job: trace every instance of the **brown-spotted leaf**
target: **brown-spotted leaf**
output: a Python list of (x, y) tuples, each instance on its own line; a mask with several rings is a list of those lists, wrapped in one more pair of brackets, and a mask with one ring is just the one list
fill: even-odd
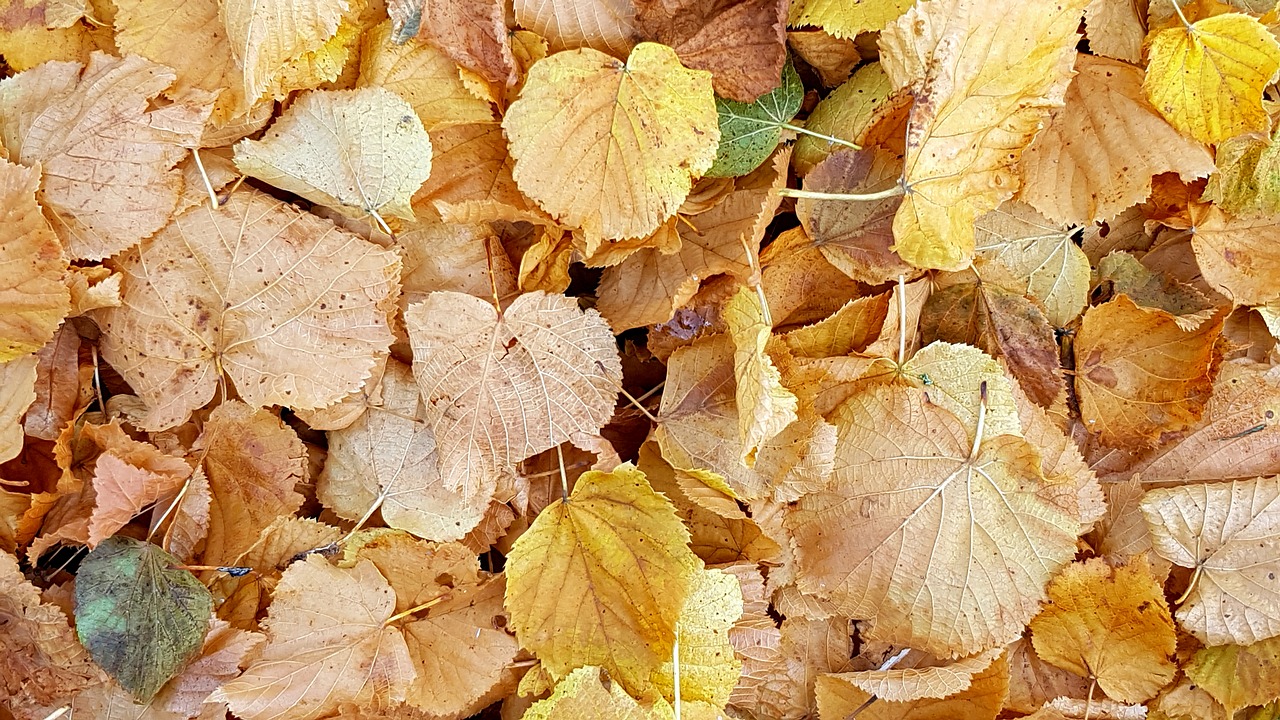
[(498, 85), (509, 85), (515, 82), (516, 64), (509, 41), (503, 2), (499, 0), (391, 0), (388, 4), (388, 13), (392, 20), (396, 42), (402, 42), (415, 35), (435, 45), (461, 66)]
[(41, 175), (39, 168), (28, 168), (0, 159), (0, 279), (0, 339), (0, 363), (38, 350), (49, 341), (70, 308), (69, 292), (62, 281), (67, 269), (67, 261), (60, 242), (42, 214), (36, 199)]

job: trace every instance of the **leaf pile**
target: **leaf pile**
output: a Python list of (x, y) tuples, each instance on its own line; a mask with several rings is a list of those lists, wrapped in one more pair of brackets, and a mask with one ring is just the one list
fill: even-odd
[(269, 720), (611, 719), (1274, 720), (1280, 716), (1280, 16), (1274, 0), (447, 0), (0, 0), (0, 719)]

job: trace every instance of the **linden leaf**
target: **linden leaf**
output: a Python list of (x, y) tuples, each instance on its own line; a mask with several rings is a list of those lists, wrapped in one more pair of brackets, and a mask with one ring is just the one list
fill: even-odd
[(476, 73), (489, 82), (505, 85), (515, 82), (516, 64), (509, 42), (503, 3), (493, 0), (391, 0), (387, 5), (394, 27), (393, 39), (399, 44), (416, 35), (433, 44), (464, 68)]
[(836, 149), (835, 144), (819, 135), (831, 136), (853, 144), (869, 127), (894, 90), (881, 65), (877, 62), (862, 66), (846, 81), (821, 100), (806, 119), (804, 127), (813, 133), (801, 135), (796, 142), (793, 161), (798, 174), (804, 175)]
[(20, 455), (24, 442), (23, 417), (37, 397), (35, 387), (37, 380), (37, 370), (38, 358), (34, 355), (27, 355), (0, 364), (0, 462), (6, 462)]
[(288, 64), (322, 49), (337, 33), (344, 14), (349, 8), (347, 0), (307, 0), (300, 4), (276, 1), (263, 4), (257, 0), (224, 0), (220, 5), (220, 14), (232, 54), (243, 73), (243, 95), (251, 103), (279, 84)]
[(1193, 286), (1183, 284), (1163, 273), (1150, 270), (1131, 254), (1114, 250), (1099, 261), (1096, 268), (1097, 282), (1100, 287), (1109, 289), (1112, 296), (1124, 294), (1141, 307), (1163, 310), (1174, 316), (1175, 323), (1181, 328), (1188, 331), (1194, 330), (1216, 313), (1219, 309)]
[(1108, 445), (1142, 448), (1154, 445), (1162, 433), (1185, 430), (1199, 420), (1211, 392), (1220, 357), (1217, 343), (1225, 316), (1221, 314), (1192, 330), (1184, 330), (1167, 311), (1137, 305), (1124, 294), (1111, 301), (1086, 311), (1075, 342), (1076, 386), (1082, 415), (1087, 428)]
[(1079, 22), (1087, 0), (1072, 0), (1060, 3), (1026, 3), (1015, 0), (925, 0), (884, 29), (880, 39), (882, 66), (896, 88), (910, 88), (916, 99), (909, 118), (903, 182), (907, 191), (894, 219), (895, 249), (906, 261), (918, 267), (957, 270), (967, 266), (974, 252), (973, 220), (1013, 196), (1019, 182), (1016, 168), (1022, 149), (1029, 143), (1052, 107), (1061, 106), (1074, 64)]
[(1145, 556), (1122, 568), (1113, 568), (1100, 558), (1070, 565), (1050, 583), (1048, 590), (1050, 604), (1030, 622), (1034, 647), (1039, 657), (1054, 665), (1091, 679), (1111, 698), (1122, 702), (1135, 703), (1149, 699), (1175, 678), (1176, 666), (1170, 659), (1176, 648), (1174, 625), (1164, 598), (1163, 587), (1152, 578)]
[(148, 701), (201, 649), (214, 605), (210, 593), (190, 572), (169, 567), (180, 562), (158, 546), (124, 537), (112, 537), (98, 546), (82, 562), (75, 578), (76, 634), (95, 661), (138, 700)]
[(999, 647), (947, 664), (863, 671), (825, 675), (824, 682), (841, 681), (878, 698), (890, 702), (908, 702), (923, 699), (948, 697), (969, 689), (975, 677), (984, 672), (1004, 654), (1004, 647)]
[(414, 206), (417, 211), (437, 214), (447, 222), (468, 224), (488, 220), (526, 221), (541, 225), (555, 225), (554, 221), (539, 209), (536, 204), (521, 192), (512, 176), (513, 161), (508, 152), (507, 142), (499, 123), (460, 125), (432, 131), (433, 173), (414, 197)]
[(300, 96), (271, 127), (262, 140), (243, 140), (235, 146), (235, 165), (244, 173), (352, 217), (389, 215), (413, 221), (414, 214), (409, 201), (430, 174), (431, 143), (411, 104), (385, 88), (369, 87), (345, 91), (313, 91)]
[(1024, 152), (1022, 159), (1023, 185), (1019, 197), (1056, 222), (1077, 224), (1111, 219), (1125, 209), (1146, 199), (1151, 193), (1151, 176), (1175, 171), (1186, 183), (1214, 172), (1212, 157), (1203, 146), (1182, 136), (1151, 107), (1142, 92), (1143, 73), (1139, 68), (1109, 59), (1080, 55), (1076, 63), (1076, 75), (1065, 95), (1065, 106), (1052, 111), (1047, 126)]
[(513, 176), (520, 189), (560, 222), (583, 228), (589, 240), (617, 240), (647, 236), (675, 212), (691, 190), (693, 179), (712, 166), (719, 136), (709, 72), (685, 69), (671, 48), (653, 43), (637, 45), (625, 63), (591, 49), (557, 53), (533, 65), (519, 98), (508, 109), (503, 122), (515, 163)]
[(757, 293), (743, 286), (729, 301), (723, 312), (729, 335), (734, 345), (734, 365), (742, 461), (749, 466), (754, 465), (757, 453), (763, 443), (773, 438), (798, 418), (796, 412), (798, 404), (796, 396), (782, 384), (781, 375), (764, 349), (772, 333), (772, 326), (764, 316), (764, 310)]
[(409, 367), (392, 358), (381, 381), (381, 402), (373, 403), (352, 425), (329, 433), (329, 450), (316, 487), (318, 499), (340, 516), (353, 521), (361, 518), (371, 507), (377, 505), (386, 524), (434, 541), (460, 540), (481, 521), (496, 486), (496, 474), (483, 475), (468, 494), (446, 488), (440, 476), (435, 438), (425, 418), (417, 385)]
[(1185, 668), (1187, 677), (1221, 703), (1230, 715), (1247, 706), (1265, 705), (1280, 698), (1280, 636), (1245, 646), (1231, 645), (1203, 648), (1197, 651)]
[(868, 707), (857, 716), (862, 720), (912, 720), (916, 718), (946, 718), (950, 720), (986, 720), (997, 715), (1009, 690), (1009, 670), (1007, 661), (1002, 657), (989, 664), (987, 668), (973, 677), (967, 689), (941, 699), (926, 698), (905, 702), (876, 701), (867, 705), (873, 696), (865, 691), (832, 676), (817, 677), (815, 691), (820, 718), (836, 720), (845, 718), (864, 704)]
[[(695, 574), (677, 626), (679, 639), (680, 683), (682, 700), (705, 703), (719, 710), (724, 708), (740, 675), (742, 664), (735, 656), (729, 637), (730, 629), (743, 613), (743, 596), (737, 576), (721, 570), (704, 570)], [(674, 662), (668, 659), (654, 676), (654, 683), (666, 697), (674, 698)]]
[(1085, 9), (1085, 27), (1091, 51), (1099, 55), (1138, 64), (1142, 61), (1142, 48), (1147, 32), (1147, 3), (1130, 0), (1092, 0)]
[(535, 653), (554, 676), (563, 677), (576, 667), (598, 665), (606, 668), (614, 679), (638, 695), (648, 694), (651, 674), (670, 658), (681, 611), (702, 564), (687, 546), (689, 536), (668, 499), (653, 491), (642, 473), (626, 463), (610, 473), (591, 471), (580, 476), (567, 502), (559, 499), (544, 510), (513, 546), (507, 558), (506, 606), (520, 644)]
[(1245, 132), (1268, 131), (1270, 123), (1261, 101), (1263, 88), (1275, 80), (1280, 66), (1280, 44), (1257, 19), (1240, 13), (1227, 13), (1160, 31), (1150, 39), (1148, 48), (1149, 60), (1143, 87), (1152, 104), (1179, 131), (1201, 142), (1214, 144)]
[(522, 720), (669, 720), (674, 717), (670, 706), (664, 700), (658, 700), (654, 709), (644, 707), (628, 694), (621, 685), (610, 682), (608, 677), (600, 667), (585, 666), (576, 669), (557, 684), (550, 696), (533, 704), (522, 716)]
[(1224, 141), (1217, 146), (1215, 156), (1218, 172), (1209, 180), (1203, 197), (1225, 212), (1237, 215), (1273, 215), (1280, 212), (1280, 145), (1271, 138), (1256, 134), (1245, 134)]
[[(1019, 438), (1007, 435), (972, 444), (965, 427), (949, 413), (925, 401), (925, 390), (883, 384), (869, 388), (841, 405), (832, 417), (839, 431), (836, 468), (826, 490), (801, 497), (785, 520), (795, 539), (798, 582), (801, 590), (831, 601), (839, 613), (870, 620), (866, 638), (910, 645), (944, 658), (968, 655), (1013, 641), (1038, 609), (1050, 577), (1073, 558), (1079, 523), (1039, 495), (1045, 484), (1034, 448)], [(903, 566), (917, 568), (908, 574), (897, 570)]]
[(1207, 208), (1192, 229), (1191, 243), (1199, 269), (1206, 283), (1236, 304), (1265, 305), (1280, 297), (1280, 289), (1274, 281), (1280, 271), (1280, 222), (1275, 214), (1252, 218), (1233, 217), (1212, 206)]
[(716, 108), (719, 120), (720, 140), (714, 163), (706, 172), (707, 177), (734, 177), (746, 175), (762, 165), (774, 151), (782, 139), (783, 131), (799, 110), (804, 97), (804, 88), (793, 66), (788, 62), (783, 68), (781, 83), (771, 91), (758, 97), (754, 102), (747, 103), (716, 96)]
[(790, 6), (788, 24), (793, 27), (811, 25), (820, 27), (835, 37), (852, 39), (861, 33), (879, 31), (898, 18), (912, 6), (915, 0), (861, 0), (851, 3), (840, 0), (795, 0)]
[(38, 350), (46, 344), (70, 309), (70, 296), (63, 279), (68, 267), (61, 244), (42, 214), (36, 199), (41, 174), (39, 168), (31, 169), (0, 159), (0, 279), (0, 349), (0, 362), (6, 362)]
[(630, 53), (636, 41), (635, 8), (632, 0), (514, 0), (515, 22), (547, 39), (551, 52), (588, 47), (620, 57)]
[[(1090, 287), (1090, 260), (1072, 238), (1072, 233), (1045, 219), (1029, 206), (1012, 201), (979, 218), (975, 224), (979, 272), (992, 282), (1035, 298), (1043, 309), (1046, 319), (1056, 328), (1066, 328), (1087, 305)], [(1005, 271), (996, 274), (992, 264)]]
[(29, 166), (39, 164), (43, 172), (39, 198), (71, 257), (98, 260), (124, 250), (160, 229), (174, 212), (182, 186), (181, 173), (176, 166), (199, 141), (202, 125), (210, 107), (191, 100), (153, 108), (148, 104), (175, 81), (171, 70), (134, 55), (119, 59), (95, 52), (86, 67), (76, 63), (50, 63), (0, 81), (0, 143), (9, 151), (11, 159)]
[(208, 699), (227, 703), (235, 714), (248, 720), (310, 720), (327, 716), (343, 702), (368, 703), (377, 698), (393, 702), (402, 700), (415, 674), (401, 630), (385, 625), (395, 609), (395, 593), (372, 563), (363, 560), (350, 569), (337, 569), (321, 556), (313, 555), (291, 565), (281, 578), (264, 622), (267, 641), (260, 656), (236, 679), (222, 685)]
[(385, 310), (394, 303), (399, 264), (394, 254), (264, 194), (246, 189), (235, 193), (215, 211), (204, 204), (183, 214), (167, 227), (116, 261), (123, 276), (123, 306), (94, 312), (103, 332), (101, 347), (104, 358), (121, 373), (150, 409), (142, 425), (159, 430), (177, 425), (212, 398), (224, 373), (245, 401), (258, 406), (281, 404), (304, 408), (321, 408), (358, 389), (392, 339)]
[(1211, 484), (1192, 484), (1149, 491), (1141, 505), (1157, 554), (1177, 565), (1195, 569), (1195, 578), (1176, 614), (1182, 626), (1206, 644), (1250, 644), (1280, 635), (1280, 566), (1278, 551), (1280, 519), (1280, 479), (1271, 478)]
[(414, 354), (414, 373), (426, 405), (426, 417), (435, 434), (444, 486), (470, 496), (498, 470), (564, 442), (578, 433), (593, 435), (611, 418), (622, 372), (612, 333), (596, 311), (580, 311), (576, 299), (536, 292), (522, 295), (500, 313), (486, 300), (453, 292), (435, 292), (406, 311), (405, 320)]

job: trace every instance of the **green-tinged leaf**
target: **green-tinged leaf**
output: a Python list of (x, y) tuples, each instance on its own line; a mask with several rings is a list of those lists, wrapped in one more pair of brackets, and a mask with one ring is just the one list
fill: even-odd
[(789, 63), (784, 67), (781, 84), (752, 103), (745, 103), (718, 97), (716, 102), (721, 138), (714, 163), (705, 175), (712, 177), (734, 177), (746, 175), (761, 165), (780, 143), (784, 127), (799, 111), (804, 95), (804, 88), (794, 68)]

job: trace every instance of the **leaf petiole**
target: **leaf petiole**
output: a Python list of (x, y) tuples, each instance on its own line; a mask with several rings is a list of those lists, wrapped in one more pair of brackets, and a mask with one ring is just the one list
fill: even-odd
[(905, 190), (900, 183), (879, 192), (862, 194), (850, 193), (835, 193), (812, 191), (790, 188), (782, 188), (776, 191), (780, 196), (804, 199), (825, 200), (874, 201), (904, 195)]
[(856, 144), (841, 138), (816, 132), (801, 126), (792, 124), (788, 122), (778, 123), (778, 127), (796, 132), (805, 135), (826, 141), (830, 144), (839, 145), (854, 150), (861, 150), (862, 146)]

